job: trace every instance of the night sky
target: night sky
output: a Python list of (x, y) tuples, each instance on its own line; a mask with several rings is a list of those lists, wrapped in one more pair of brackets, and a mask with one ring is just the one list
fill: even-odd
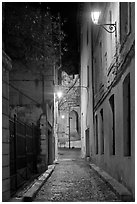
[(46, 7), (47, 4), (50, 7), (51, 11), (53, 14), (57, 14), (59, 11), (62, 19), (63, 20), (64, 18), (67, 22), (66, 21), (64, 28), (65, 26), (65, 30), (69, 33), (73, 33), (74, 34), (73, 30), (74, 32), (76, 29), (76, 23), (77, 11), (78, 3), (74, 2), (53, 2), (49, 3), (44, 3)]
[[(12, 3), (13, 8), (15, 7), (19, 9), (23, 8), (22, 7), (22, 5), (29, 5), (33, 10), (33, 7), (42, 9), (45, 12), (47, 12), (47, 7), (48, 7), (50, 12), (53, 16), (57, 17), (59, 12), (61, 19), (61, 23), (63, 23), (63, 26), (62, 24), (61, 29), (65, 34), (66, 35), (61, 45), (63, 51), (64, 46), (69, 51), (65, 52), (62, 53), (64, 53), (62, 57), (62, 70), (66, 71), (69, 74), (78, 74), (79, 72), (79, 61), (80, 63), (79, 56), (79, 48), (78, 50), (79, 42), (79, 37), (78, 26), (78, 22), (77, 20), (79, 3), (77, 2), (23, 2), (10, 2), (11, 5)], [(5, 14), (9, 13), (9, 15), (12, 15), (12, 11), (10, 11)], [(16, 25), (16, 20), (15, 23)]]
[(75, 2), (45, 2), (37, 3), (33, 2), (35, 3), (29, 3), (32, 5), (36, 7), (40, 7), (44, 10), (46, 11), (48, 6), (53, 16), (57, 16), (58, 13), (60, 13), (61, 19), (63, 22), (64, 20), (66, 21), (62, 27), (66, 34), (67, 34), (67, 38), (71, 43), (71, 40), (73, 40), (77, 34), (77, 15), (78, 7), (79, 3)]
[(60, 14), (62, 23), (63, 22), (65, 21), (64, 26), (63, 24), (62, 29), (66, 35), (64, 44), (67, 44), (68, 53), (66, 51), (62, 57), (62, 69), (66, 71), (69, 74), (78, 74), (79, 72), (79, 55), (78, 51), (79, 41), (78, 37), (79, 35), (78, 28), (77, 24), (78, 24), (77, 18), (78, 12), (79, 2), (42, 2), (40, 3), (33, 3), (33, 6), (39, 6), (44, 10), (46, 11), (48, 6), (53, 16), (57, 16), (59, 12)]
[[(62, 60), (63, 64), (63, 68), (70, 74), (74, 74), (79, 72), (79, 62), (78, 43), (78, 38), (79, 32), (78, 34), (77, 19), (78, 9), (79, 3), (73, 2), (52, 2), (48, 3), (44, 3), (46, 7), (47, 5), (50, 7), (51, 12), (56, 15), (59, 11), (62, 21), (65, 20), (64, 26), (62, 28), (67, 36), (66, 35), (65, 42), (67, 43), (68, 51), (64, 56)], [(68, 64), (70, 64), (69, 68), (68, 65)]]

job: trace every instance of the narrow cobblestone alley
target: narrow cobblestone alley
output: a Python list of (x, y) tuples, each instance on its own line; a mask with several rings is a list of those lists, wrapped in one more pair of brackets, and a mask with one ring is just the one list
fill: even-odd
[(79, 151), (75, 149), (71, 150), (61, 149), (63, 150), (59, 150), (59, 164), (57, 164), (54, 171), (51, 176), (43, 186), (37, 195), (34, 201), (35, 202), (44, 202), (48, 201), (55, 202), (53, 201), (64, 202), (75, 202), (80, 201), (82, 202), (89, 201), (93, 202), (98, 201), (120, 201), (117, 196), (113, 193), (104, 181), (98, 177), (98, 176), (93, 170), (89, 168), (89, 166), (86, 161), (80, 158), (80, 151)]

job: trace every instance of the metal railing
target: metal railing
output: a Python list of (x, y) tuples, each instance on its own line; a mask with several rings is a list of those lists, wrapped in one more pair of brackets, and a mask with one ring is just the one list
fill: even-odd
[(40, 151), (40, 134), (39, 127), (33, 125), (29, 125), (22, 122), (18, 120), (15, 115), (14, 119), (10, 119), (9, 121), (10, 141), (10, 183), (11, 195), (13, 195), (21, 185), (25, 183), (26, 180), (30, 179), (33, 174), (37, 173), (37, 156), (39, 155)]

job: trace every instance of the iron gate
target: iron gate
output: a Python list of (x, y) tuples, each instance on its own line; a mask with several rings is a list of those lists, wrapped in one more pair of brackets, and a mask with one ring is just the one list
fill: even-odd
[(9, 130), (10, 128), (10, 183), (11, 195), (14, 194), (19, 187), (34, 174), (36, 173), (37, 169), (37, 155), (39, 154), (40, 150), (40, 134), (39, 127), (33, 125), (31, 126), (24, 123), (16, 119), (16, 116), (13, 121), (11, 118), (9, 123), (10, 125)]

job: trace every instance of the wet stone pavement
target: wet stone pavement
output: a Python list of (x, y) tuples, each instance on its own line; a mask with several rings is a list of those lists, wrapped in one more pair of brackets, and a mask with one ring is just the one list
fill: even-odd
[(54, 171), (51, 176), (46, 182), (38, 193), (34, 201), (35, 202), (79, 202), (87, 202), (85, 201), (92, 202), (97, 202), (95, 201), (102, 202), (104, 201), (109, 202), (115, 202), (120, 201), (118, 197), (114, 194), (105, 182), (91, 169), (86, 161), (80, 158), (80, 151), (76, 149), (71, 150), (61, 149), (59, 151), (59, 164), (57, 164)]

